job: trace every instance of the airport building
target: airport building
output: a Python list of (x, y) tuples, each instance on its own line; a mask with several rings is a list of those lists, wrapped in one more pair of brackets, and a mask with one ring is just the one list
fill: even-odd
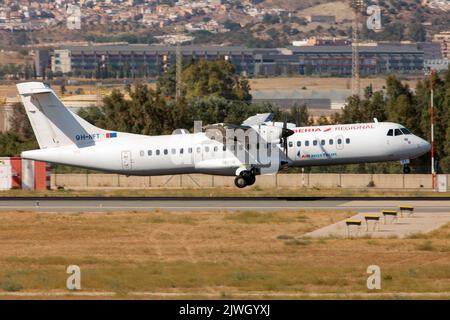
[[(362, 76), (395, 73), (406, 74), (415, 74), (423, 72), (424, 64), (424, 52), (420, 50), (417, 44), (389, 43), (371, 43), (360, 45), (360, 68)], [(292, 55), (298, 59), (299, 69), (299, 73), (303, 75), (314, 75), (347, 76), (352, 74), (352, 48), (350, 44), (346, 46), (311, 46), (291, 47), (287, 48), (292, 51)]]
[(433, 40), (435, 42), (436, 42), (440, 43), (441, 47), (442, 55), (443, 58), (450, 59), (450, 31), (445, 31), (434, 35)]
[[(176, 57), (176, 46), (168, 46), (128, 45), (96, 46), (74, 47), (66, 47), (54, 50), (53, 55), (59, 57), (52, 66), (52, 72), (71, 73), (75, 75), (88, 75), (93, 74), (102, 77), (153, 77), (162, 74), (167, 67), (175, 63)], [(261, 53), (268, 55), (277, 53), (278, 49), (253, 49), (241, 47), (204, 46), (184, 46), (182, 49), (183, 60), (188, 61), (192, 59), (204, 59), (209, 60), (224, 59), (230, 61), (235, 67), (237, 73), (247, 75), (253, 75), (255, 67), (255, 54)]]
[[(230, 61), (235, 67), (237, 73), (250, 76), (307, 75), (334, 76), (351, 76), (352, 56), (352, 50), (351, 45), (334, 45), (315, 45), (291, 46), (284, 48), (252, 48), (228, 46), (183, 46), (181, 50), (184, 61), (203, 58), (208, 60), (223, 59)], [(53, 72), (94, 78), (153, 77), (161, 75), (168, 66), (175, 63), (176, 57), (176, 47), (172, 46), (150, 45), (91, 45), (89, 46), (70, 46), (54, 49), (51, 53), (51, 68)], [(360, 50), (362, 75), (379, 75), (391, 73), (404, 74), (422, 74), (424, 69), (424, 50), (417, 44), (391, 43), (363, 44)]]

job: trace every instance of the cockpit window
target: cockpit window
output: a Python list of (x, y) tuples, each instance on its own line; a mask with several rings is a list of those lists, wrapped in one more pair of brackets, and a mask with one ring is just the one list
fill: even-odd
[(395, 136), (398, 136), (403, 134), (400, 129), (395, 129)]
[(393, 136), (393, 129), (390, 129), (387, 134), (387, 136)]
[(405, 128), (402, 128), (400, 129), (403, 134), (408, 135), (412, 134), (409, 130)]

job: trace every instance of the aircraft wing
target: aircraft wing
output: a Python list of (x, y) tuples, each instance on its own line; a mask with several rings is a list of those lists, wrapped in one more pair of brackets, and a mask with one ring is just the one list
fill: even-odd
[(257, 114), (251, 117), (250, 117), (243, 122), (242, 125), (247, 126), (259, 125), (272, 120), (274, 118), (274, 114), (272, 113), (265, 113), (261, 114)]

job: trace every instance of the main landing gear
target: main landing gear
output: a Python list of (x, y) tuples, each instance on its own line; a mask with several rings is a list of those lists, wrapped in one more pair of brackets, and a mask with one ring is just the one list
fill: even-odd
[(235, 185), (239, 188), (245, 188), (245, 187), (253, 185), (256, 181), (256, 178), (253, 172), (251, 171), (242, 171), (235, 179)]

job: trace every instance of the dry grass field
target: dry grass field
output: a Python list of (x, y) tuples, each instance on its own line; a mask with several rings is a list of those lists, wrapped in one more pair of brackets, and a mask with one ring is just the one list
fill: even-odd
[(24, 56), (15, 51), (0, 51), (0, 64), (24, 64), (31, 61), (33, 57), (29, 56)]
[(300, 237), (304, 233), (350, 216), (351, 212), (296, 211), (273, 213), (251, 211), (230, 213), (220, 212), (190, 212), (178, 213), (158, 211), (144, 213), (86, 213), (56, 214), (17, 212), (0, 214), (0, 295), (36, 292), (65, 292), (66, 266), (75, 264), (81, 267), (81, 283), (83, 292), (115, 292), (117, 297), (139, 298), (131, 292), (151, 292), (162, 298), (174, 298), (178, 294), (186, 294), (190, 297), (203, 297), (216, 294), (218, 298), (232, 298), (251, 293), (286, 296), (290, 294), (369, 292), (366, 288), (366, 268), (374, 263), (382, 269), (382, 293), (417, 292), (450, 293), (450, 225), (427, 235), (417, 235), (408, 239), (309, 239)]
[(73, 190), (69, 189), (61, 190), (34, 191), (19, 189), (0, 191), (0, 197), (86, 197), (238, 197), (242, 198), (261, 197), (437, 197), (450, 197), (450, 192), (445, 192), (441, 193), (428, 191), (386, 190), (382, 190), (366, 188), (362, 189), (326, 188), (275, 188), (271, 187), (267, 188), (263, 188), (254, 186), (246, 189), (244, 193), (243, 191), (234, 187), (228, 188), (215, 187), (213, 188), (161, 188), (139, 189), (112, 189), (102, 188), (82, 190)]
[(340, 22), (344, 20), (349, 20), (353, 19), (353, 14), (349, 6), (348, 2), (342, 1), (329, 1), (329, 2), (321, 4), (316, 5), (302, 10), (301, 14), (304, 16), (319, 15), (331, 15), (336, 16), (337, 21)]
[[(331, 77), (327, 78), (313, 77), (279, 77), (277, 78), (260, 78), (250, 79), (250, 85), (253, 90), (300, 90), (303, 88), (310, 90), (322, 90), (345, 89), (351, 89), (351, 78), (335, 78)], [(385, 78), (381, 77), (377, 78), (361, 78), (361, 87), (364, 88), (372, 84), (374, 90), (381, 90), (386, 83)], [(405, 83), (408, 83), (411, 88), (415, 88), (418, 80), (404, 80)]]
[[(309, 90), (322, 90), (345, 89), (351, 89), (351, 82), (350, 78), (335, 78), (305, 77), (278, 77), (276, 78), (259, 78), (249, 79), (250, 87), (254, 90), (293, 90), (305, 88)], [(108, 95), (113, 88), (123, 88), (123, 85), (118, 85), (103, 87), (99, 90), (96, 86), (89, 86), (81, 83), (80, 85), (70, 85), (66, 86), (67, 93), (81, 88), (85, 94), (95, 94)], [(381, 90), (385, 84), (385, 78), (381, 77), (377, 78), (365, 78), (361, 79), (361, 83), (362, 87), (372, 85), (375, 90)], [(16, 89), (14, 85), (0, 85), (0, 97), (13, 97), (17, 95)], [(403, 80), (410, 85), (414, 89), (418, 81), (414, 80)], [(59, 86), (55, 86), (55, 91), (60, 95)], [(155, 89), (155, 84), (148, 84), (149, 88)]]
[[(95, 86), (89, 85), (82, 84), (78, 85), (66, 85), (66, 91), (65, 96), (61, 94), (60, 86), (54, 86), (53, 88), (58, 96), (65, 97), (74, 96), (75, 91), (81, 89), (83, 94), (92, 95), (96, 95), (98, 94), (103, 97), (110, 94), (113, 89), (117, 89), (122, 90), (124, 89), (124, 85), (120, 85), (106, 86), (99, 88)], [(15, 85), (0, 85), (0, 101), (2, 101), (7, 97), (11, 98), (17, 96), (17, 91)], [(148, 84), (148, 87), (152, 89), (156, 89), (156, 84)]]

